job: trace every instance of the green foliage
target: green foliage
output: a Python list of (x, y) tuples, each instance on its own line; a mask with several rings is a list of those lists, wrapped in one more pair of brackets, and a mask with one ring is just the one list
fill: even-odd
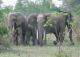
[[(16, 6), (15, 7), (15, 11), (24, 13), (24, 14), (28, 15), (32, 13), (42, 13), (49, 12), (58, 11), (58, 8), (53, 5), (55, 4), (50, 4), (50, 1), (49, 3), (50, 0), (42, 0), (38, 1), (36, 0), (36, 2), (32, 2), (31, 0), (18, 0)], [(52, 5), (52, 7), (49, 6)], [(41, 2), (40, 3), (40, 1), (41, 1)]]
[[(7, 19), (6, 14), (7, 14), (12, 11), (13, 11), (12, 8), (13, 10), (12, 6), (6, 6), (0, 9), (0, 35), (2, 35), (2, 36), (6, 34), (8, 34), (8, 30), (6, 26), (5, 27), (5, 22), (3, 22)], [(5, 19), (5, 17), (6, 17), (6, 18)]]
[(52, 27), (52, 26), (56, 21), (56, 17), (60, 16), (62, 13), (57, 12), (53, 12), (53, 14), (52, 12), (50, 16), (49, 16), (47, 21), (44, 25), (44, 27), (48, 26)]
[(11, 44), (10, 39), (8, 35), (6, 35), (2, 36), (4, 37), (0, 36), (0, 49), (6, 48), (10, 48), (11, 46)]
[(51, 13), (52, 14), (48, 17), (48, 21), (44, 24), (44, 28), (46, 26), (50, 26), (51, 27), (55, 21), (56, 20), (55, 17), (56, 17), (61, 14), (57, 12), (55, 12)]
[(10, 46), (10, 39), (7, 37), (9, 37), (8, 34), (9, 30), (8, 29), (5, 25), (4, 22), (1, 22), (0, 25), (0, 47), (1, 45), (0, 49), (5, 48), (9, 48)]
[(0, 48), (0, 49), (5, 47), (6, 48), (10, 47), (10, 42), (8, 36), (7, 38), (8, 34), (8, 30), (9, 32), (8, 28), (4, 25), (4, 22), (1, 22), (0, 25), (0, 46), (3, 46), (1, 47)]
[(69, 9), (69, 11), (70, 11), (76, 15), (80, 15), (80, 0), (62, 0), (63, 2), (63, 8), (66, 8), (63, 10)]
[(2, 23), (0, 23), (0, 35), (3, 35), (8, 34), (8, 30), (6, 26)]
[(13, 7), (11, 6), (5, 6), (2, 10), (2, 12), (8, 14), (8, 13), (13, 11)]
[(0, 9), (0, 22), (2, 20), (3, 16), (3, 11), (4, 10)]
[[(0, 49), (5, 47), (6, 48), (11, 46), (9, 46), (10, 42), (10, 39), (7, 37), (8, 35), (9, 30), (8, 30), (7, 26), (6, 26), (4, 21), (8, 18), (6, 17), (8, 13), (13, 11), (13, 10), (12, 6), (6, 6), (4, 7), (0, 7)], [(1, 1), (2, 0), (0, 0), (0, 1)], [(0, 3), (0, 5), (1, 5), (1, 4)]]
[(73, 23), (71, 24), (74, 26), (72, 26), (74, 30), (74, 31), (76, 34), (76, 38), (79, 43), (80, 41), (80, 17), (79, 16), (75, 16), (74, 19)]
[(10, 6), (6, 6), (3, 8), (1, 8), (0, 13), (0, 35), (2, 35), (2, 36), (6, 34), (8, 34), (8, 30), (6, 26), (5, 27), (5, 22), (4, 21), (8, 18), (4, 18), (7, 16), (5, 15), (12, 11), (12, 7)]

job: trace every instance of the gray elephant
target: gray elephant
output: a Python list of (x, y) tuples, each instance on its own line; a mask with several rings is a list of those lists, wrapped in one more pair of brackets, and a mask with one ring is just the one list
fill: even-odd
[[(36, 35), (37, 31), (37, 18), (38, 14), (36, 13), (32, 13), (34, 14), (30, 14), (27, 19), (28, 23), (28, 27), (31, 33), (32, 34), (28, 37), (32, 36), (32, 39), (33, 45), (37, 45), (37, 35), (36, 37), (37, 33)], [(30, 40), (31, 39), (28, 39), (28, 44)], [(27, 32), (27, 34), (28, 34), (28, 33)]]
[[(61, 15), (58, 16), (52, 19), (55, 19), (55, 23), (54, 21), (52, 21), (52, 25), (51, 26), (47, 26), (45, 27), (46, 33), (51, 33), (55, 34), (56, 38), (56, 41), (54, 41), (54, 44), (60, 43), (58, 44), (62, 45), (64, 39), (64, 35), (65, 27), (66, 27), (66, 25), (69, 30), (69, 37), (72, 44), (74, 44), (73, 40), (72, 39), (72, 29), (71, 24), (70, 24), (72, 20), (72, 16), (71, 13), (67, 12), (61, 12)], [(67, 15), (63, 15), (66, 13), (67, 13)]]
[(9, 25), (10, 30), (11, 29), (14, 43), (17, 45), (18, 45), (19, 41), (18, 43), (19, 37), (18, 38), (19, 35), (19, 31), (22, 31), (20, 32), (21, 38), (21, 43), (24, 44), (25, 44), (25, 39), (26, 33), (27, 23), (26, 16), (21, 13), (17, 12), (13, 12), (15, 13), (9, 13), (8, 17)]
[(43, 25), (44, 25), (48, 18), (47, 17), (51, 14), (47, 13), (45, 14), (38, 14), (37, 19), (37, 35), (38, 43), (41, 47), (43, 44), (46, 44), (46, 37), (45, 34), (46, 36), (45, 32), (46, 32)]

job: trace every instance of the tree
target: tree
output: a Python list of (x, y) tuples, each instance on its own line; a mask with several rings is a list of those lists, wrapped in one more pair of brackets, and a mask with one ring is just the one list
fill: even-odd
[(9, 41), (6, 41), (10, 39), (5, 37), (7, 34), (8, 36), (8, 31), (9, 31), (7, 27), (6, 26), (4, 21), (7, 19), (6, 14), (7, 14), (13, 10), (12, 6), (9, 6), (1, 7), (2, 3), (2, 1), (0, 0), (0, 45), (4, 46), (5, 47), (9, 47)]
[(2, 1), (2, 0), (0, 0), (0, 7), (1, 9)]
[(51, 0), (37, 0), (34, 2), (30, 0), (18, 0), (15, 7), (15, 11), (20, 12), (21, 12), (27, 15), (31, 13), (40, 13), (49, 12), (58, 11), (58, 8), (54, 6), (55, 5), (51, 3)]
[(79, 9), (80, 5), (80, 0), (62, 0), (63, 2), (63, 7), (65, 9), (63, 10), (68, 9), (75, 14), (80, 15), (80, 7)]

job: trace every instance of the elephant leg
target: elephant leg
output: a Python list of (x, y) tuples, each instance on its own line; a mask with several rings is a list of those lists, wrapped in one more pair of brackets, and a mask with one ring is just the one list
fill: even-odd
[(72, 37), (72, 29), (69, 29), (69, 37), (72, 45), (74, 45), (74, 43)]
[(37, 43), (36, 32), (34, 31), (32, 31), (32, 41), (33, 45), (37, 45)]
[(56, 45), (58, 44), (60, 40), (59, 36), (59, 32), (57, 28), (55, 26), (54, 29), (56, 31), (52, 32), (55, 34), (56, 39), (57, 40), (53, 42), (55, 46)]
[(14, 44), (18, 45), (18, 37), (16, 37), (15, 41), (16, 43)]
[(25, 39), (26, 41), (25, 37), (25, 33), (22, 33), (22, 44), (25, 45), (26, 44)]
[(44, 45), (48, 44), (47, 43), (46, 35), (46, 31), (44, 29)]
[(34, 34), (32, 40), (33, 45), (37, 45), (37, 40)]
[(22, 33), (21, 36), (22, 34), (21, 42), (24, 46), (26, 43), (25, 39), (26, 40), (25, 38), (26, 34), (25, 30), (22, 29)]
[(59, 43), (59, 36), (60, 35), (56, 34), (55, 33), (56, 41), (53, 41), (54, 45), (58, 45), (56, 44)]
[(22, 23), (21, 25), (22, 37), (22, 44), (25, 45), (26, 43), (26, 38), (25, 40), (26, 32), (26, 27), (25, 23)]
[(61, 32), (60, 31), (59, 35), (60, 44), (61, 46), (64, 40), (64, 34), (65, 33)]
[(72, 25), (71, 24), (67, 24), (67, 25), (69, 32), (69, 38), (70, 40), (72, 45), (74, 45), (74, 43), (72, 37)]
[(17, 45), (18, 45), (18, 30), (14, 29), (16, 30), (13, 30), (12, 34), (13, 33), (12, 37), (13, 35), (13, 43)]
[(15, 36), (16, 40), (16, 45), (18, 45), (18, 31), (16, 31), (16, 38)]
[(29, 45), (31, 34), (31, 32), (29, 31), (27, 31), (26, 38), (26, 44)]

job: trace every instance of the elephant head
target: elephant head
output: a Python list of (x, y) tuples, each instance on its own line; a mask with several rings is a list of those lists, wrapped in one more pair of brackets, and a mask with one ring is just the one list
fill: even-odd
[(63, 12), (64, 16), (65, 14), (66, 20), (65, 20), (68, 27), (73, 20), (72, 17), (72, 14), (69, 12)]
[[(37, 35), (38, 43), (41, 47), (43, 44), (46, 44), (46, 36), (45, 32), (44, 25), (50, 15), (50, 13), (45, 13), (43, 14), (38, 14), (37, 19)], [(43, 41), (43, 39), (44, 39), (44, 40)]]
[(17, 26), (17, 27), (22, 24), (22, 23), (26, 21), (26, 16), (19, 12), (15, 12), (13, 13), (9, 13), (8, 16), (9, 25), (10, 27), (14, 26), (15, 22)]
[[(11, 30), (14, 35), (13, 36), (14, 38), (13, 38), (17, 45), (18, 44), (18, 33), (19, 33), (19, 30), (18, 30), (19, 27), (21, 29), (21, 33), (20, 33), (22, 36), (21, 38), (23, 39), (22, 43), (26, 41), (24, 41), (24, 37), (25, 35), (23, 36), (23, 34), (27, 33), (25, 31), (26, 31), (25, 29), (26, 29), (26, 26), (25, 25), (27, 23), (25, 15), (23, 15), (22, 13), (19, 13), (19, 12), (10, 13), (8, 14), (8, 21), (10, 21), (8, 22), (9, 23), (9, 28), (11, 28)], [(25, 31), (24, 30), (25, 30)], [(16, 36), (16, 37), (15, 37)]]

